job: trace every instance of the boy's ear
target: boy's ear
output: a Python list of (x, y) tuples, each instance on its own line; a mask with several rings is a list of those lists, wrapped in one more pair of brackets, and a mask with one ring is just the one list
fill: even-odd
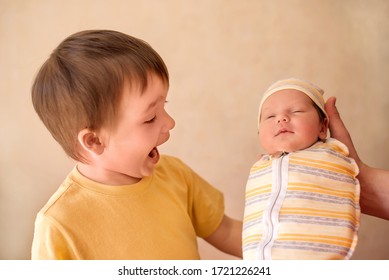
[(78, 140), (80, 144), (84, 149), (86, 152), (91, 153), (95, 155), (99, 155), (103, 153), (104, 149), (104, 144), (103, 146), (102, 142), (96, 132), (91, 130), (87, 128), (81, 130), (78, 135)]
[(325, 140), (327, 138), (327, 134), (329, 126), (329, 119), (327, 118), (325, 118), (322, 123), (322, 125), (321, 129), (319, 133), (319, 139), (321, 140)]

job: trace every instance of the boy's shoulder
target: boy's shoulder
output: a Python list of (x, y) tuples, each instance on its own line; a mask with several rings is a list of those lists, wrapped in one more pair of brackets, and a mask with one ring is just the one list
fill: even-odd
[[(54, 192), (39, 212), (38, 215), (40, 214), (44, 215), (46, 213), (50, 211), (51, 213), (51, 209), (56, 208), (56, 205), (60, 202), (65, 195), (66, 197), (69, 190), (72, 186), (73, 184), (71, 178), (71, 174), (75, 171), (73, 170), (72, 170), (61, 184), (58, 189)], [(76, 168), (75, 166), (74, 169)]]

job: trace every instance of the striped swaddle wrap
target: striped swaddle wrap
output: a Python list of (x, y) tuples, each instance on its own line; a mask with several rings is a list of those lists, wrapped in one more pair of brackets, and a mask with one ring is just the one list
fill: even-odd
[(329, 138), (325, 143), (319, 141), (308, 149), (287, 154), (274, 158), (267, 156), (262, 157), (251, 169), (246, 188), (246, 198), (243, 229), (243, 259), (349, 259), (354, 251), (357, 241), (357, 233), (359, 228), (360, 210), (359, 203), (360, 187), (356, 176), (359, 172), (356, 164), (353, 159), (347, 157), (348, 153), (346, 146), (334, 139)]

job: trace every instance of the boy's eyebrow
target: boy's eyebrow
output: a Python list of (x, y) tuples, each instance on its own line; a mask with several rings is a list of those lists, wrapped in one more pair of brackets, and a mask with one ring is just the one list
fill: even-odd
[(147, 106), (146, 111), (148, 111), (156, 106), (160, 101), (164, 101), (165, 99), (165, 97), (163, 96), (159, 96), (159, 98), (158, 98), (152, 102)]

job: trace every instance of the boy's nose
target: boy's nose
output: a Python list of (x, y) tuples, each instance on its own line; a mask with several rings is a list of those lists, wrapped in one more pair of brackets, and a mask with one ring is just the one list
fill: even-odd
[(175, 126), (175, 120), (167, 113), (166, 112), (167, 121), (165, 126), (167, 131), (172, 130)]

